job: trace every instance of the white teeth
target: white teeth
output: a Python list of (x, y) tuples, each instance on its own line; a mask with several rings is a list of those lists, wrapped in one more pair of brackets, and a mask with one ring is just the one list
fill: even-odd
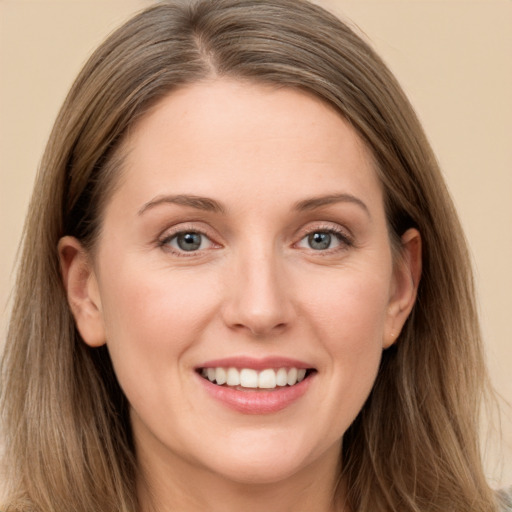
[(253, 388), (258, 388), (258, 371), (251, 369), (242, 369), (240, 372), (240, 384), (242, 387)]
[(297, 381), (297, 370), (296, 368), (292, 368), (288, 371), (287, 380), (287, 384), (291, 386), (292, 385), (294, 385)]
[(236, 386), (240, 385), (240, 375), (239, 371), (235, 368), (229, 368), (227, 371), (227, 380), (226, 382), (228, 386)]
[(258, 376), (258, 387), (261, 388), (272, 389), (276, 387), (276, 372), (272, 369), (268, 369), (260, 372)]
[(276, 376), (276, 384), (281, 387), (287, 385), (288, 372), (285, 368), (281, 368), (277, 371)]
[(246, 388), (274, 389), (277, 387), (292, 386), (304, 380), (306, 373), (306, 369), (288, 368), (280, 368), (276, 370), (271, 368), (258, 371), (246, 368), (240, 370), (233, 367), (227, 368), (218, 367), (214, 368), (203, 368), (200, 374), (211, 382), (221, 385), (225, 384), (232, 387), (240, 386)]
[(215, 368), (215, 376), (216, 383), (220, 385), (224, 384), (227, 380), (227, 376), (226, 371), (224, 368)]

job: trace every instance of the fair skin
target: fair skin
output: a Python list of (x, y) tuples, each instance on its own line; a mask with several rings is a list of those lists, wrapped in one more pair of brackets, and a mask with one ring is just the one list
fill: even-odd
[[(119, 381), (131, 405), (131, 417), (141, 475), (138, 488), (143, 511), (331, 511), (342, 436), (360, 410), (373, 385), (383, 350), (395, 341), (413, 305), (420, 274), (420, 236), (412, 229), (402, 236), (402, 258), (393, 261), (383, 204), (382, 190), (367, 149), (351, 127), (333, 109), (304, 92), (219, 79), (182, 88), (170, 94), (136, 125), (124, 142), (125, 160), (121, 178), (105, 210), (101, 233), (93, 256), (87, 253), (76, 239), (63, 237), (59, 249), (68, 298), (83, 340), (93, 348), (106, 343)], [(270, 388), (211, 383), (205, 375), (230, 368), (270, 374)], [(294, 368), (308, 370), (301, 382), (277, 386), (275, 376), (293, 374)]]

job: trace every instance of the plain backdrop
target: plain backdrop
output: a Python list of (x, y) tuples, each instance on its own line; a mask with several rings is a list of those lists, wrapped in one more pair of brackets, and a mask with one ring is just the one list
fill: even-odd
[[(474, 260), (483, 330), (492, 380), (505, 401), (512, 402), (512, 131), (512, 0), (356, 0), (318, 0), (319, 4), (326, 6), (346, 20), (374, 46), (397, 76), (415, 107), (437, 154), (466, 231)], [(148, 0), (0, 0), (0, 334), (3, 341), (6, 328), (16, 252), (36, 170), (54, 119), (68, 89), (87, 57), (106, 35), (134, 12), (155, 2)], [(503, 445), (490, 445), (489, 477), (495, 486), (512, 485), (512, 416), (510, 407), (502, 406)]]

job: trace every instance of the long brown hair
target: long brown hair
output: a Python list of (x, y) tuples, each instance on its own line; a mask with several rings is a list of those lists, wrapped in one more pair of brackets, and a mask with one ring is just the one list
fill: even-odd
[(375, 386), (362, 410), (343, 438), (341, 480), (348, 491), (347, 502), (352, 511), (490, 512), (496, 505), (483, 473), (479, 449), (478, 418), (486, 381), (470, 264), (462, 231), (434, 156), (414, 112), (393, 76), (373, 50), (345, 24), (319, 7), (302, 0), (200, 0), (196, 2), (162, 2), (134, 17), (107, 39), (91, 57), (74, 84), (58, 116), (39, 171), (26, 223), (13, 307), (2, 365), (2, 410), (10, 495), (4, 510), (133, 512), (138, 509), (135, 488), (136, 468), (126, 400), (117, 383), (106, 348), (92, 349), (82, 342), (73, 321), (60, 278), (57, 244), (62, 235), (74, 235), (92, 250), (100, 228), (103, 208), (122, 168), (121, 144), (127, 130), (163, 97), (177, 87), (216, 76), (305, 89), (334, 106), (348, 120), (371, 150), (383, 187), (390, 235), (395, 240), (412, 225), (420, 231), (423, 243), (423, 272), (416, 304), (397, 343), (385, 351)]

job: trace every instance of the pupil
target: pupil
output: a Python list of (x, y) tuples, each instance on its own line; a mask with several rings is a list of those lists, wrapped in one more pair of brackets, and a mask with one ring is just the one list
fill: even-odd
[(177, 241), (178, 245), (182, 250), (187, 251), (191, 251), (196, 250), (200, 247), (201, 243), (201, 235), (198, 233), (185, 233), (178, 236)]
[(311, 248), (317, 250), (321, 250), (326, 249), (330, 246), (331, 240), (331, 235), (328, 233), (320, 233), (316, 232), (318, 233), (313, 233), (308, 236), (308, 240)]

